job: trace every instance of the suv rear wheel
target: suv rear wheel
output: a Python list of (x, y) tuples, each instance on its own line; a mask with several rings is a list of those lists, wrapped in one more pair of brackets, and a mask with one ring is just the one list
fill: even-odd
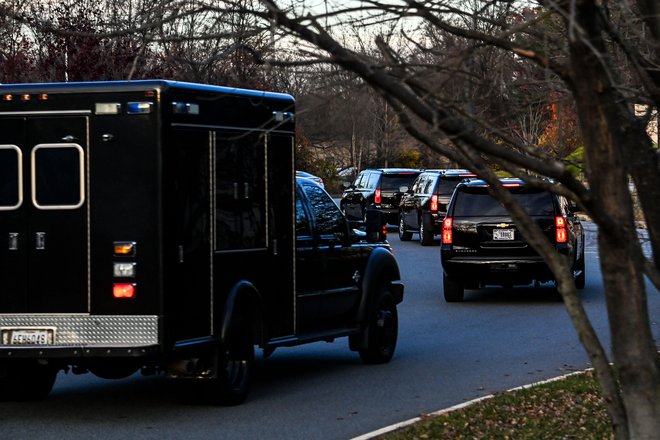
[(423, 246), (428, 246), (433, 244), (434, 236), (433, 232), (430, 229), (426, 223), (424, 217), (421, 217), (419, 222), (419, 226), (420, 244)]
[(399, 237), (401, 241), (410, 241), (412, 238), (412, 233), (407, 231), (406, 229), (405, 222), (403, 215), (399, 215), (399, 226), (398, 230), (399, 234)]
[(462, 302), (464, 298), (464, 285), (462, 282), (443, 274), (443, 283), (444, 297), (446, 302)]

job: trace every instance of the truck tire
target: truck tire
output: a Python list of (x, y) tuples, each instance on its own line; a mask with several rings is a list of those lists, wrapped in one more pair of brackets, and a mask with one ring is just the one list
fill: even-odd
[(253, 377), (255, 359), (254, 350), (254, 340), (251, 326), (245, 319), (240, 319), (233, 324), (226, 341), (215, 353), (216, 375), (207, 386), (207, 395), (212, 404), (227, 406), (235, 406), (244, 402), (250, 390)]
[(390, 296), (386, 294), (381, 294), (376, 307), (371, 314), (367, 330), (367, 348), (359, 350), (359, 354), (362, 361), (367, 364), (380, 364), (389, 362), (393, 356), (396, 346), (398, 334), (398, 315), (396, 305)]
[(454, 279), (448, 276), (443, 274), (443, 285), (444, 297), (446, 302), (462, 302), (464, 298), (464, 284), (460, 281)]
[(28, 361), (24, 362), (15, 362), (0, 367), (0, 401), (33, 401), (45, 399), (49, 394), (54, 384), (58, 370), (48, 365), (42, 365), (35, 361)]

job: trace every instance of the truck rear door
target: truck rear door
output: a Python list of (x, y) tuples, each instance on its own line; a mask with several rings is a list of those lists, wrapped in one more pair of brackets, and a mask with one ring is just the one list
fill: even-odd
[(0, 286), (0, 313), (88, 313), (88, 232), (86, 184), (88, 124), (88, 117), (83, 115), (73, 116), (22, 114), (17, 112), (9, 116), (0, 115)]

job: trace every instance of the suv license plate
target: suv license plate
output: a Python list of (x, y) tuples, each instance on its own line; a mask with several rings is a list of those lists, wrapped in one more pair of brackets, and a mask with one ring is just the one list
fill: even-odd
[(512, 229), (496, 229), (494, 230), (493, 231), (493, 239), (496, 240), (514, 240), (514, 230)]
[(54, 329), (2, 329), (2, 345), (52, 345), (54, 342)]

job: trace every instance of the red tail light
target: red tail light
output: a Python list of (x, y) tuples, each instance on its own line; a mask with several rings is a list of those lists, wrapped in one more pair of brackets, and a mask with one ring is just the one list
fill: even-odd
[(431, 198), (430, 205), (430, 210), (434, 212), (437, 212), (438, 210), (438, 196), (435, 194), (433, 194)]
[(556, 243), (567, 243), (568, 237), (566, 227), (566, 222), (563, 216), (555, 216), (556, 239)]
[(452, 230), (453, 226), (453, 222), (452, 218), (448, 217), (446, 218), (445, 218), (443, 222), (442, 239), (442, 243), (445, 244), (452, 244), (453, 240), (453, 232)]
[(113, 296), (116, 298), (135, 298), (135, 284), (114, 284), (113, 289)]
[(380, 204), (381, 202), (381, 191), (380, 189), (376, 189), (374, 199), (374, 203), (376, 204)]

